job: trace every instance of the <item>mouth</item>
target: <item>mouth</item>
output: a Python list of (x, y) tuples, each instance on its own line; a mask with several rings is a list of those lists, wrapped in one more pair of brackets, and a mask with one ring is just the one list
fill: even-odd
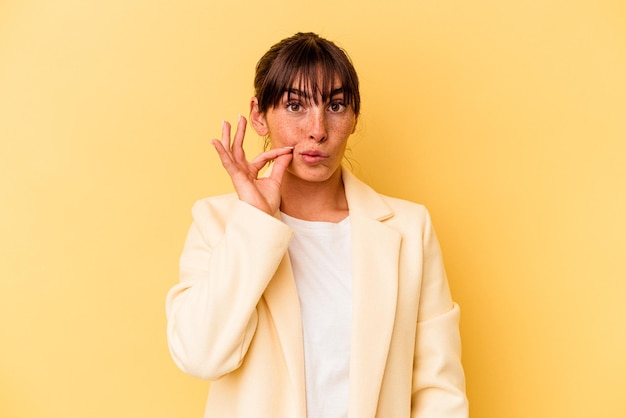
[(300, 152), (300, 156), (303, 161), (307, 164), (316, 164), (329, 158), (329, 155), (325, 153), (318, 150), (307, 150)]

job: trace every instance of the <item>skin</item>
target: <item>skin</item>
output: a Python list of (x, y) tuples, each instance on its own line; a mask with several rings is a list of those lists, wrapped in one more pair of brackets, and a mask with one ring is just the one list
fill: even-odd
[[(270, 136), (272, 149), (262, 153), (251, 161), (247, 161), (242, 147), (246, 125), (245, 118), (239, 117), (237, 129), (231, 142), (231, 125), (224, 121), (221, 140), (212, 141), (224, 167), (229, 174), (240, 199), (271, 215), (275, 214), (279, 209), (291, 216), (305, 220), (337, 222), (347, 217), (348, 209), (341, 177), (341, 163), (349, 137), (356, 129), (357, 119), (351, 106), (345, 106), (342, 91), (338, 88), (327, 102), (310, 100), (306, 93), (293, 90), (285, 94), (279, 104), (264, 113), (259, 111), (257, 97), (252, 98), (250, 117), (254, 129), (260, 136)], [(269, 177), (258, 178), (259, 171), (273, 159), (274, 163)]]

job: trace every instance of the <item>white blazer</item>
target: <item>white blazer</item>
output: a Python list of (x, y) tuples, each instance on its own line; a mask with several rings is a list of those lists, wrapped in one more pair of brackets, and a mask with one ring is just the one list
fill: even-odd
[[(293, 231), (276, 217), (272, 217), (229, 194), (200, 200), (193, 207), (193, 220), (180, 261), (180, 281), (167, 295), (168, 342), (173, 359), (182, 370), (192, 375), (212, 381), (204, 418), (306, 418), (303, 344), (299, 301), (287, 250)], [(353, 268), (353, 324), (350, 359), (349, 418), (466, 418), (468, 414), (459, 332), (459, 307), (452, 301), (437, 239), (427, 210), (421, 205), (380, 195), (343, 168), (342, 172), (350, 215)]]

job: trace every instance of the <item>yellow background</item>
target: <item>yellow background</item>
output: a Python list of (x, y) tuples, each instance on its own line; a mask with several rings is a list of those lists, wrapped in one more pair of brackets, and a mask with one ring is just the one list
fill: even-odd
[[(626, 336), (626, 4), (623, 0), (435, 1), (422, 0), (281, 2), (111, 0), (102, 2), (67, 0), (2, 0), (0, 12), (0, 416), (10, 418), (201, 417), (208, 384), (182, 374), (170, 360), (165, 341), (164, 296), (177, 280), (177, 260), (191, 219), (189, 209), (197, 198), (232, 190), (208, 141), (220, 133), (220, 121), (247, 114), (255, 62), (271, 44), (299, 30), (319, 32), (349, 50), (362, 79), (363, 113), (350, 147), (356, 173), (381, 192), (425, 203), (430, 208), (442, 243), (454, 297), (462, 305), (462, 336), (472, 418), (626, 417)], [(259, 149), (260, 140), (250, 134), (247, 146), (251, 155)]]

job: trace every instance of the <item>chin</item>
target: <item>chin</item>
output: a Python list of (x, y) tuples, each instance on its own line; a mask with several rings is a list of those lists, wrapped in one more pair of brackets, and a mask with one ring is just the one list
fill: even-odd
[(306, 166), (304, 167), (292, 168), (287, 171), (296, 178), (300, 180), (314, 183), (319, 182), (324, 182), (330, 180), (333, 176), (339, 169), (339, 167), (333, 169), (323, 166), (314, 166), (312, 167)]

